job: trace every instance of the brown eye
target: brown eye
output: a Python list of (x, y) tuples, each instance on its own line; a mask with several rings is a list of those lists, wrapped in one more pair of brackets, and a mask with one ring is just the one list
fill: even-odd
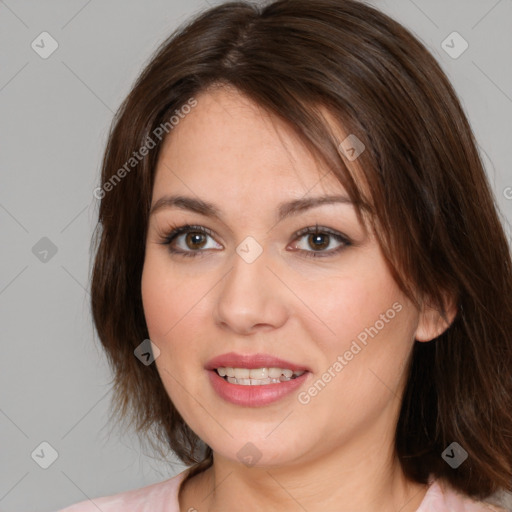
[[(306, 257), (328, 257), (336, 254), (352, 244), (348, 237), (340, 233), (327, 228), (322, 228), (317, 225), (316, 226), (306, 228), (296, 233), (295, 240), (307, 237), (305, 244), (301, 248), (299, 243), (295, 243), (293, 247)], [(338, 247), (334, 246), (331, 250), (326, 250), (333, 242), (338, 243)]]
[(186, 234), (185, 243), (187, 247), (193, 250), (197, 249), (201, 249), (206, 243), (206, 236), (201, 233), (191, 232)]
[(329, 244), (329, 235), (323, 234), (310, 234), (308, 238), (308, 242), (310, 243), (310, 247), (314, 249), (315, 250), (321, 250), (326, 248)]
[(169, 234), (165, 236), (161, 243), (169, 246), (169, 251), (173, 254), (177, 254), (185, 256), (197, 256), (207, 252), (207, 249), (222, 249), (223, 247), (219, 244), (215, 247), (206, 247), (209, 238), (213, 239), (213, 233), (207, 228), (199, 226), (184, 225), (173, 229)]

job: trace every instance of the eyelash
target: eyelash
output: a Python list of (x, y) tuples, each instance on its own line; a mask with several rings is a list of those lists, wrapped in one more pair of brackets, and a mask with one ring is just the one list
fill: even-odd
[[(295, 233), (293, 241), (309, 234), (320, 234), (332, 236), (336, 241), (345, 244), (336, 249), (328, 251), (307, 251), (298, 249), (298, 252), (303, 253), (303, 257), (315, 258), (332, 256), (337, 254), (353, 243), (346, 236), (327, 228), (317, 226), (305, 228)], [(170, 245), (180, 234), (199, 233), (214, 237), (213, 231), (205, 227), (196, 225), (188, 225), (172, 226), (170, 232), (162, 237), (161, 245)], [(170, 253), (188, 257), (196, 257), (201, 253), (206, 252), (202, 250), (188, 251), (177, 250), (169, 247)], [(319, 255), (322, 253), (326, 255)]]

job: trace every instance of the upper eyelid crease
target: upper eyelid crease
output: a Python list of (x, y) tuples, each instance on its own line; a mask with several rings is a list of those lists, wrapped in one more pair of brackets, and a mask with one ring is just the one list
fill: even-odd
[[(219, 209), (211, 203), (195, 198), (177, 195), (166, 195), (157, 200), (150, 210), (150, 216), (164, 208), (178, 208), (184, 210), (188, 210), (208, 217), (212, 217), (224, 222), (223, 217)], [(283, 203), (278, 206), (277, 215), (277, 222), (280, 222), (286, 218), (310, 209), (316, 207), (327, 204), (340, 204), (353, 205), (352, 201), (346, 196), (321, 196), (319, 197), (298, 199)]]

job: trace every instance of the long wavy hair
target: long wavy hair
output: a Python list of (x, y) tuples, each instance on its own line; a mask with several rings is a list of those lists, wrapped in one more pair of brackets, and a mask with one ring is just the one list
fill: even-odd
[[(510, 250), (468, 120), (447, 77), (427, 49), (405, 28), (371, 6), (352, 0), (279, 0), (263, 5), (240, 2), (225, 3), (209, 9), (175, 31), (155, 52), (114, 117), (103, 160), (98, 223), (93, 242), (95, 255), (92, 273), (92, 309), (94, 324), (114, 373), (113, 416), (135, 428), (142, 438), (154, 440), (153, 446), (172, 451), (190, 468), (187, 479), (212, 465), (212, 452), (187, 425), (168, 397), (154, 363), (145, 367), (134, 355), (134, 349), (149, 336), (142, 308), (141, 281), (148, 220), (156, 164), (163, 137), (154, 137), (164, 125), (166, 137), (173, 137), (170, 117), (211, 85), (232, 86), (294, 129), (314, 155), (328, 164), (357, 207), (358, 215), (370, 217), (389, 267), (398, 285), (418, 307), (425, 300), (445, 315), (446, 296), (458, 305), (457, 316), (447, 331), (430, 343), (415, 342), (396, 432), (396, 451), (406, 477), (425, 484), (431, 474), (466, 494), (479, 499), (512, 486), (512, 267)], [(355, 134), (367, 148), (356, 160), (362, 173), (356, 178), (324, 112), (348, 133)], [(454, 471), (440, 455), (455, 440), (468, 452), (468, 459)], [(142, 157), (130, 161), (142, 146), (152, 146)]]

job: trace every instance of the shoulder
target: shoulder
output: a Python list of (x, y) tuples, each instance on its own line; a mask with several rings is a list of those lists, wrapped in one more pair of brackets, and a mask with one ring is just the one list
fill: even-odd
[(179, 512), (178, 492), (181, 481), (183, 480), (188, 470), (186, 470), (167, 480), (137, 489), (124, 492), (109, 496), (88, 499), (62, 509), (56, 512), (98, 512), (98, 508), (103, 512), (125, 512), (128, 510), (131, 512), (164, 512)]
[(486, 501), (481, 501), (475, 500), (470, 497), (460, 493), (443, 482), (439, 480), (431, 480), (429, 488), (417, 512), (508, 512), (506, 509)]

